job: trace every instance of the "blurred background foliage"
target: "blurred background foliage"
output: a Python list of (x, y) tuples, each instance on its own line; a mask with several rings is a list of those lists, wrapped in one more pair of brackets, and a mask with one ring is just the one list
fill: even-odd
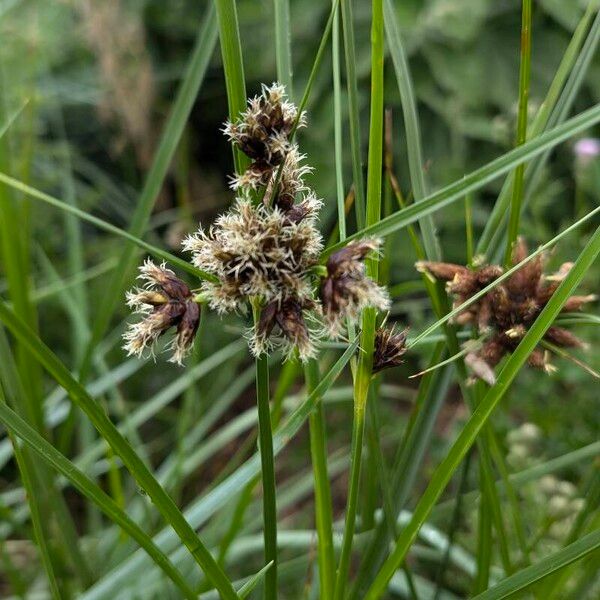
[[(207, 2), (147, 0), (0, 0), (0, 88), (7, 115), (18, 115), (10, 129), (12, 169), (16, 177), (66, 200), (75, 198), (79, 207), (126, 228), (207, 6)], [(520, 2), (516, 0), (404, 0), (395, 2), (417, 94), (430, 188), (434, 189), (459, 178), (514, 146), (519, 64)], [(183, 235), (212, 220), (234, 198), (227, 185), (232, 168), (231, 150), (219, 130), (227, 115), (227, 101), (218, 44), (156, 207), (148, 239), (177, 253)], [(598, 382), (574, 364), (556, 358), (560, 373), (553, 377), (525, 369), (493, 420), (504, 432), (527, 420), (537, 424), (542, 432), (539, 451), (550, 458), (598, 439)], [(37, 298), (42, 338), (71, 366), (78, 362), (70, 332), (80, 316), (68, 308), (74, 267), (68, 260), (65, 216), (42, 204), (30, 203), (28, 211), (32, 233), (32, 286)], [(600, 200), (600, 161), (576, 162), (571, 141), (553, 152), (522, 225), (531, 247), (544, 242)], [(300, 135), (301, 148), (315, 169), (309, 180), (325, 203), (321, 225), (327, 234), (336, 222), (331, 64), (328, 52), (308, 106), (309, 126)], [(537, 111), (586, 4), (584, 0), (538, 0), (534, 5), (530, 114)], [(250, 363), (243, 351), (144, 426), (143, 435), (155, 465), (168, 454), (181, 431), (175, 414), (185, 410), (187, 429)], [(252, 95), (276, 78), (272, 1), (240, 0), (238, 6), (247, 90)], [(294, 99), (301, 95), (330, 7), (326, 1), (291, 0)], [(122, 241), (82, 223), (90, 319), (108, 273), (117, 263)], [(422, 364), (414, 353), (403, 367), (386, 376), (382, 405), (385, 440), (397, 440), (415, 387), (405, 379)], [(144, 366), (122, 386), (122, 396), (109, 404), (118, 415), (130, 412), (181, 372), (161, 360)], [(370, 2), (355, 2), (355, 31), (365, 160), (368, 123)], [(393, 113), (395, 166), (405, 196), (410, 193), (400, 102), (392, 65), (387, 61), (385, 103)], [(435, 215), (446, 259), (465, 262), (464, 215), (461, 202)], [(209, 356), (239, 336), (242, 324), (238, 317), (222, 321), (207, 315), (192, 363)], [(181, 494), (192, 498), (225, 468), (242, 443), (237, 437), (213, 459), (183, 479)], [(396, 299), (392, 319), (418, 330), (433, 319), (427, 297), (418, 289)], [(408, 235), (395, 234), (388, 249), (391, 284), (418, 280)], [(433, 446), (433, 463), (465, 412), (455, 390), (438, 420), (440, 443)], [(576, 113), (600, 101), (600, 57), (595, 58), (571, 113)], [(349, 442), (349, 402), (330, 414), (332, 445), (343, 447)], [(481, 231), (502, 181), (496, 182), (473, 200), (475, 234)], [(586, 236), (578, 232), (562, 242), (549, 259), (553, 267), (579, 254)], [(308, 467), (306, 438), (302, 438), (284, 454), (285, 471)], [(117, 324), (105, 346), (109, 364), (116, 365), (124, 359), (117, 342), (123, 323)], [(593, 345), (584, 360), (600, 369), (597, 327), (579, 331)], [(236, 414), (252, 404), (252, 379), (231, 410)], [(583, 284), (587, 291), (596, 291), (600, 267), (593, 268)], [(306, 514), (296, 511), (295, 525), (312, 526)], [(346, 191), (351, 185), (350, 153), (344, 175)], [(334, 492), (344, 496), (346, 485), (342, 478), (335, 482)], [(576, 483), (581, 474), (576, 470), (568, 475)], [(349, 144), (346, 118), (344, 141)], [(212, 427), (226, 420), (226, 413)]]

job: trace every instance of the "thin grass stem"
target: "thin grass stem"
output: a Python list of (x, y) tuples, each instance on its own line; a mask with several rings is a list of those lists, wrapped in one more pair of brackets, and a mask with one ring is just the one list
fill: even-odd
[(365, 209), (364, 180), (362, 167), (361, 148), (360, 108), (359, 106), (356, 67), (356, 56), (354, 34), (354, 25), (352, 0), (341, 0), (341, 6), (344, 46), (349, 118), (350, 142), (355, 198), (355, 209), (357, 225), (360, 230), (364, 227)]
[[(363, 311), (361, 339), (361, 350), (354, 375), (354, 408), (351, 453), (351, 468), (343, 539), (335, 586), (335, 599), (340, 600), (345, 597), (345, 592), (349, 571), (356, 516), (360, 480), (361, 462), (365, 423), (365, 414), (372, 374), (374, 345), (376, 326), (376, 313), (374, 309), (368, 308)], [(384, 53), (384, 39), (383, 6), (382, 0), (374, 0), (372, 7), (371, 48), (371, 100), (366, 214), (365, 222), (367, 227), (378, 222), (381, 215), (383, 144)], [(378, 268), (377, 257), (366, 260), (367, 275), (377, 282), (378, 276)]]
[[(517, 132), (517, 146), (525, 144), (527, 137), (528, 104), (529, 96), (531, 52), (531, 32), (532, 10), (532, 0), (522, 0), (521, 49), (521, 56), (519, 82), (519, 98)], [(515, 172), (507, 236), (507, 243), (505, 257), (505, 263), (508, 267), (511, 262), (513, 246), (518, 236), (523, 196), (525, 162), (517, 166)]]
[[(264, 600), (277, 600), (277, 565), (278, 561), (277, 544), (277, 522), (276, 489), (272, 426), (270, 404), (269, 371), (268, 357), (265, 353), (255, 359), (256, 371), (256, 387), (258, 414), (259, 447), (260, 453), (263, 494), (263, 512), (264, 560), (265, 564), (272, 563), (271, 568), (265, 573), (264, 590)], [(254, 307), (255, 321), (257, 323), (259, 313), (258, 309)]]
[[(318, 550), (317, 554), (319, 566), (320, 597), (324, 600), (331, 600), (333, 596), (335, 580), (335, 565), (333, 539), (333, 515), (330, 484), (327, 463), (327, 449), (326, 426), (323, 403), (321, 400), (309, 416), (309, 424), (310, 444), (315, 486), (315, 505), (318, 542)], [(319, 366), (316, 360), (310, 359), (305, 368), (305, 376), (308, 394), (313, 392), (320, 380)]]

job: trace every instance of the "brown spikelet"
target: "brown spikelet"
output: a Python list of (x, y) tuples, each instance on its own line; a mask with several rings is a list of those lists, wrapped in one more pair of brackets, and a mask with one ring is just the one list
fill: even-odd
[(403, 355), (407, 352), (406, 343), (408, 328), (398, 333), (393, 328), (379, 328), (376, 332), (374, 348), (373, 373), (377, 373), (384, 369), (394, 367), (403, 363)]

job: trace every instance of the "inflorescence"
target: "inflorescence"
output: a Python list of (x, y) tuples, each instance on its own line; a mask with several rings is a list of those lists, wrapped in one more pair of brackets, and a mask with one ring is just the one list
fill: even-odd
[[(467, 363), (479, 377), (493, 384), (493, 369), (505, 355), (514, 351), (572, 267), (572, 263), (565, 263), (553, 275), (543, 275), (544, 257), (541, 253), (524, 265), (509, 277), (498, 284), (482, 297), (456, 316), (455, 323), (475, 325), (485, 339), (480, 349), (467, 357)], [(469, 299), (503, 274), (505, 269), (497, 265), (486, 265), (471, 269), (465, 266), (448, 263), (422, 261), (416, 264), (417, 269), (447, 283), (447, 291), (453, 298), (455, 308)], [(586, 344), (564, 327), (552, 325), (544, 335), (543, 341), (559, 348), (583, 348)], [(547, 347), (540, 345), (533, 350), (528, 359), (529, 365), (550, 372), (555, 368), (549, 362), (550, 353)], [(577, 311), (584, 305), (594, 300), (595, 295), (575, 296), (569, 298), (563, 308), (563, 312)], [(528, 257), (528, 248), (523, 239), (519, 239), (513, 251), (512, 264), (516, 265)]]
[[(184, 240), (183, 247), (196, 267), (214, 276), (214, 280), (202, 282), (196, 300), (205, 302), (218, 313), (245, 312), (252, 306), (256, 316), (254, 325), (248, 333), (249, 347), (255, 356), (280, 348), (288, 358), (296, 354), (302, 361), (315, 356), (317, 342), (324, 337), (337, 338), (342, 336), (348, 322), (355, 322), (365, 306), (387, 311), (390, 302), (386, 290), (367, 277), (364, 262), (369, 254), (379, 252), (380, 240), (362, 240), (350, 243), (330, 256), (325, 267), (318, 265), (323, 242), (317, 224), (321, 202), (303, 179), (311, 172), (293, 139), (295, 129), (306, 126), (306, 116), (287, 100), (283, 86), (274, 83), (271, 87), (263, 86), (261, 95), (249, 100), (247, 109), (237, 121), (226, 123), (223, 130), (228, 139), (251, 159), (250, 167), (230, 180), (237, 196), (231, 208), (206, 229), (201, 228)], [(157, 274), (150, 276), (147, 262), (141, 269), (142, 275), (150, 284), (149, 290), (136, 290), (128, 296), (129, 304), (144, 313), (145, 319), (129, 327), (125, 336), (127, 352), (141, 355), (145, 348), (151, 348), (162, 333), (173, 326), (178, 326), (173, 346), (177, 363), (190, 347), (197, 328), (197, 319), (193, 330), (185, 324), (191, 315), (190, 303), (195, 304), (189, 289), (180, 281), (180, 295), (167, 292)], [(158, 305), (150, 296), (157, 287), (162, 294)], [(172, 275), (163, 265), (158, 271)]]

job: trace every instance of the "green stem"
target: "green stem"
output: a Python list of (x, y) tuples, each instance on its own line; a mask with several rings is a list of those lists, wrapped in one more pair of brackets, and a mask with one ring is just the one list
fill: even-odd
[[(527, 129), (528, 107), (530, 75), (531, 43), (531, 28), (532, 0), (523, 0), (522, 5), (521, 48), (521, 56), (519, 86), (519, 101), (517, 131), (517, 146), (525, 144), (527, 136)], [(521, 163), (515, 170), (515, 174), (508, 228), (508, 234), (505, 258), (505, 264), (510, 267), (513, 246), (518, 236), (524, 183), (525, 164)]]
[[(276, 490), (271, 416), (269, 402), (269, 375), (268, 356), (264, 354), (256, 358), (256, 387), (258, 411), (259, 435), (259, 445), (262, 477), (263, 495), (264, 545), (264, 561), (266, 565), (272, 561), (272, 565), (265, 575), (264, 596), (265, 600), (277, 600), (277, 523)], [(258, 311), (255, 307), (255, 322), (258, 318)]]
[(293, 101), (292, 72), (291, 42), (290, 35), (290, 11), (289, 0), (274, 0), (275, 34), (277, 77), (279, 82), (285, 86), (289, 98)]
[(473, 228), (472, 217), (472, 194), (467, 194), (465, 197), (465, 223), (466, 245), (467, 265), (472, 265), (474, 256)]
[(352, 0), (341, 0), (341, 5), (344, 45), (347, 86), (351, 153), (355, 196), (355, 205), (357, 225), (360, 230), (364, 227), (365, 201), (364, 196), (364, 184), (362, 168), (361, 153), (360, 110), (359, 104), (356, 68), (356, 59), (353, 22)]
[[(326, 427), (323, 403), (320, 401), (309, 416), (310, 443), (315, 485), (315, 504), (318, 541), (318, 552), (320, 591), (320, 598), (327, 600), (333, 598), (335, 565), (332, 530), (333, 522), (331, 492), (327, 464)], [(310, 360), (305, 367), (305, 374), (308, 394), (312, 393), (318, 384), (320, 378), (319, 367), (316, 360)]]
[[(215, 0), (224, 73), (228, 99), (229, 117), (233, 122), (246, 107), (246, 93), (244, 71), (237, 13), (235, 0)], [(248, 158), (235, 145), (233, 149), (235, 169), (238, 174), (243, 173), (249, 162)]]
[(344, 240), (347, 234), (346, 229), (345, 200), (343, 176), (343, 142), (342, 137), (343, 133), (342, 122), (341, 93), (340, 65), (339, 48), (339, 17), (336, 13), (332, 27), (332, 69), (334, 97), (334, 143), (336, 186), (336, 191), (338, 215), (339, 240)]
[(361, 465), (361, 461), (364, 432), (364, 423), (366, 399), (365, 393), (365, 402), (361, 404), (355, 400), (351, 452), (351, 463), (350, 478), (344, 532), (339, 564), (336, 577), (334, 599), (339, 600), (344, 599), (344, 593), (349, 570), (353, 536), (354, 536)]
[[(354, 375), (354, 415), (351, 450), (351, 470), (344, 532), (335, 588), (335, 600), (341, 600), (345, 595), (355, 526), (365, 422), (365, 413), (372, 375), (374, 343), (376, 327), (376, 310), (366, 307), (362, 317), (361, 350)], [(374, 0), (372, 6), (371, 49), (371, 97), (366, 212), (365, 222), (367, 227), (378, 222), (381, 217), (382, 169), (383, 163), (383, 110), (384, 88), (384, 38), (383, 5), (382, 0)], [(378, 259), (374, 257), (366, 261), (367, 275), (374, 280), (378, 279)]]

